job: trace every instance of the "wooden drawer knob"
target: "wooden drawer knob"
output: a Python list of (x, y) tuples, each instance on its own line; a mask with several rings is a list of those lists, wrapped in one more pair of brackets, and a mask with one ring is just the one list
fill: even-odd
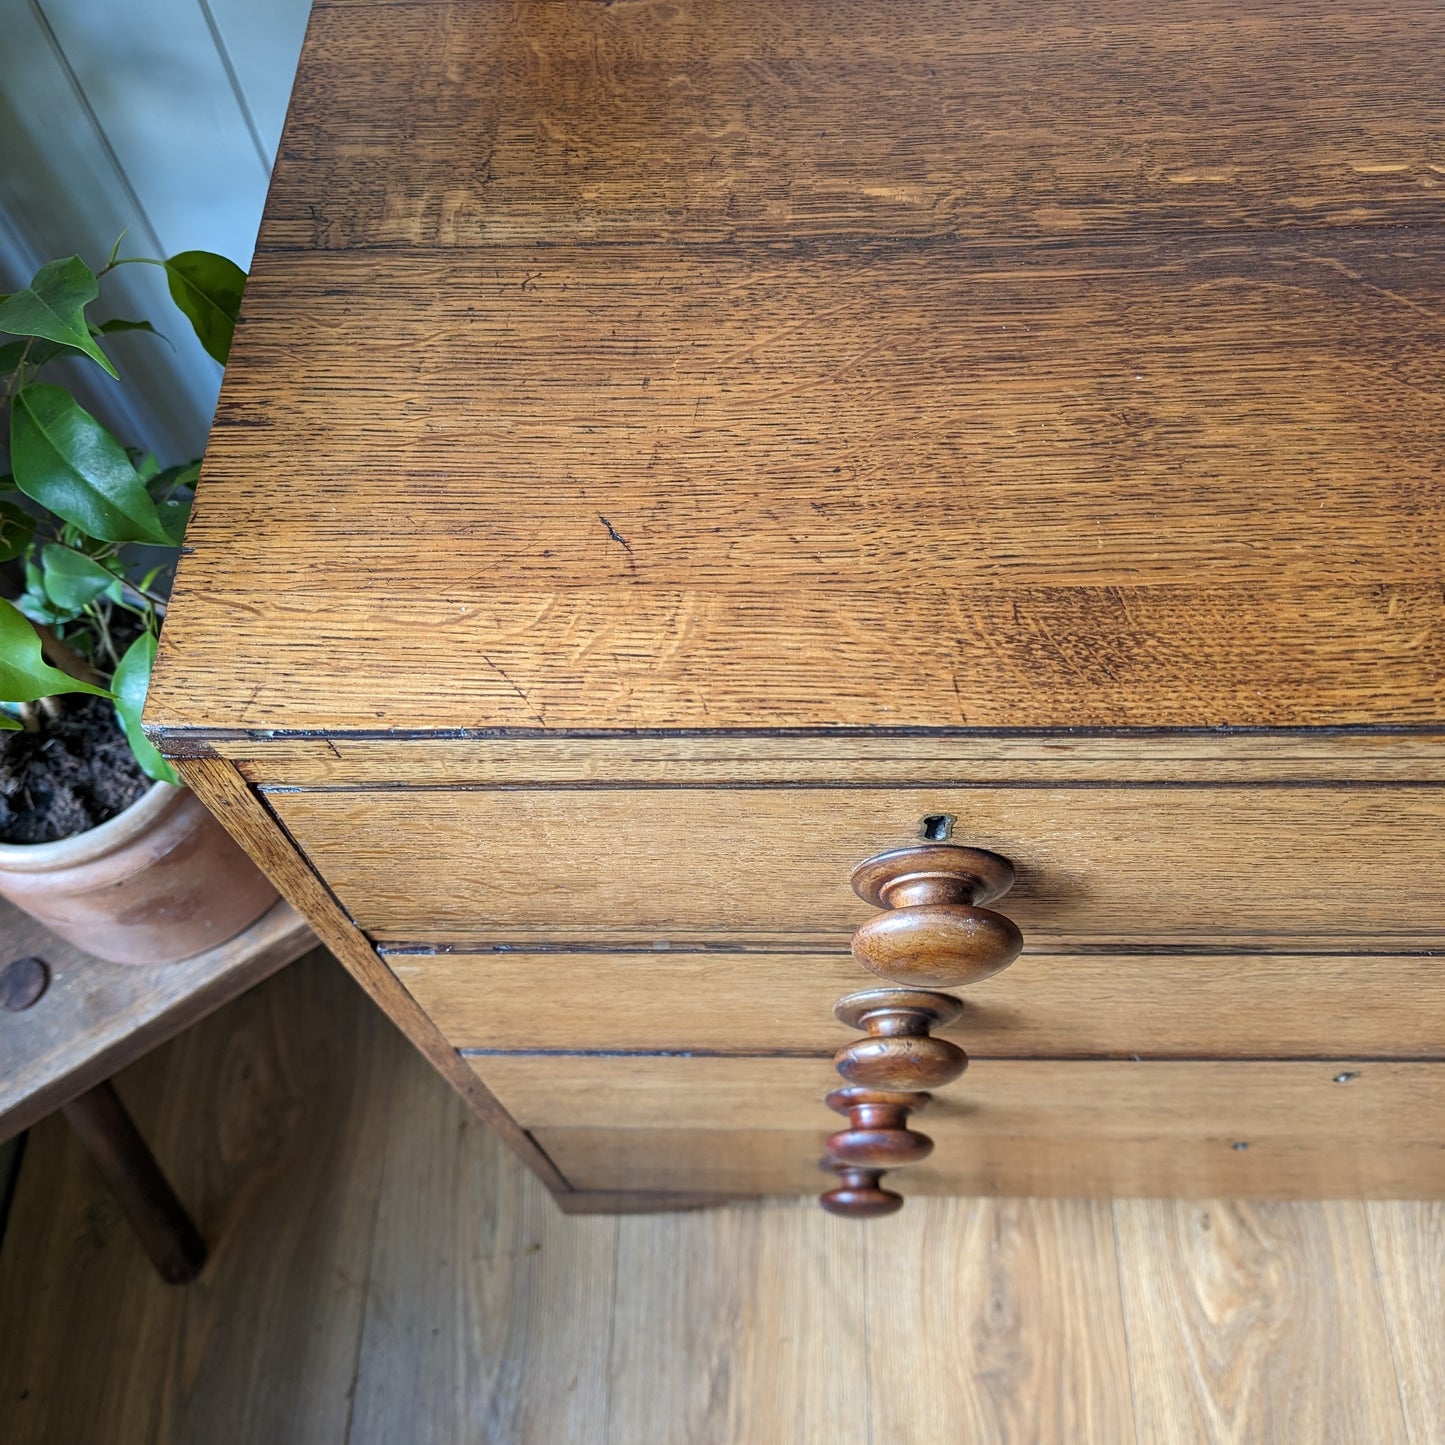
[(900, 1194), (878, 1187), (883, 1171), (859, 1167), (828, 1159), (821, 1167), (839, 1176), (839, 1186), (820, 1196), (820, 1204), (828, 1212), (845, 1217), (868, 1218), (893, 1214), (902, 1208), (904, 1201)]
[(849, 1117), (849, 1128), (832, 1135), (826, 1143), (830, 1157), (843, 1163), (880, 1169), (889, 1169), (920, 1161), (932, 1152), (933, 1142), (929, 1137), (905, 1127), (908, 1114), (929, 1102), (929, 1094), (852, 1087), (830, 1092), (825, 1101), (830, 1108)]
[(928, 1089), (943, 1086), (963, 1074), (968, 1062), (966, 1051), (949, 1041), (931, 1037), (929, 1031), (953, 1023), (963, 1010), (960, 1002), (948, 995), (929, 991), (898, 988), (879, 988), (848, 995), (836, 1004), (834, 1014), (843, 1024), (866, 1031), (867, 1037), (853, 1041), (839, 1049), (833, 1058), (838, 1073), (852, 1084), (892, 1090)]
[(853, 1087), (830, 1092), (826, 1100), (829, 1107), (848, 1116), (851, 1127), (831, 1136), (827, 1142), (829, 1157), (822, 1166), (839, 1176), (840, 1185), (821, 1196), (822, 1207), (830, 1213), (852, 1217), (874, 1217), (894, 1213), (903, 1206), (902, 1196), (880, 1187), (881, 1175), (888, 1169), (919, 1161), (932, 1152), (933, 1140), (906, 1127), (908, 1115), (928, 1103), (929, 1094)]
[(1004, 895), (1013, 882), (1013, 867), (1006, 859), (986, 851), (950, 844), (924, 844), (876, 855), (857, 866), (850, 877), (855, 892), (866, 901), (887, 911), (861, 925), (853, 935), (852, 954), (863, 967), (890, 982), (927, 987), (959, 987), (974, 983), (1006, 967), (1021, 951), (1023, 939), (1016, 925), (1003, 915), (978, 905)]

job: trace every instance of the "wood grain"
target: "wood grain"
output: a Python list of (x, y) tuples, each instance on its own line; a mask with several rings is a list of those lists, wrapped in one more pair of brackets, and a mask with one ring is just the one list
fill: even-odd
[[(1030, 950), (1006, 972), (969, 991), (961, 1021), (940, 1031), (978, 1059), (998, 1057), (1096, 1056), (1270, 1058), (1327, 1056), (1445, 1058), (1439, 1021), (1445, 1014), (1445, 962), (1436, 955), (1266, 954), (1055, 954)], [(469, 952), (385, 955), (394, 973), (454, 1047), (506, 1051), (588, 1050), (830, 1054), (852, 1035), (832, 1014), (835, 1001), (868, 981), (847, 953), (669, 952)]]
[[(1413, 1333), (1419, 1349), (1401, 1351), (1399, 1387), (1420, 1433), (1402, 1435), (1393, 1364), (1361, 1273), (1371, 1266), (1356, 1216), (1305, 1205), (1259, 1210), (1264, 1249), (1214, 1245), (1197, 1229), (1186, 1247), (1200, 1299), (1239, 1298), (1216, 1314), (1192, 1307), (1187, 1347), (1167, 1314), (1131, 1314), (1127, 1364), (1119, 1353), (1117, 1286), (1096, 1203), (912, 1199), (902, 1215), (860, 1229), (791, 1202), (620, 1221), (627, 1263), (606, 1371), (597, 1371), (594, 1287), (611, 1300), (619, 1221), (570, 1221), (551, 1211), (519, 1160), (467, 1117), (456, 1098), (334, 966), (305, 960), (129, 1070), (119, 1085), (201, 1214), (218, 1253), (199, 1285), (177, 1292), (156, 1282), (82, 1155), (57, 1119), (33, 1132), (0, 1262), (0, 1386), (6, 1445), (90, 1444), (376, 1445), (402, 1437), (621, 1445), (657, 1438), (711, 1445), (858, 1445), (895, 1439), (952, 1445), (962, 1420), (977, 1441), (1130, 1441), (1132, 1420), (1118, 1406), (1161, 1351), (1165, 1373), (1150, 1389), (1156, 1441), (1202, 1442), (1197, 1380), (1166, 1394), (1181, 1369), (1220, 1362), (1271, 1402), (1297, 1386), (1284, 1439), (1331, 1439), (1312, 1412), (1338, 1402), (1355, 1440), (1434, 1442), (1438, 1305), (1429, 1294), (1441, 1252), (1431, 1216), (1395, 1214), (1388, 1245), (1375, 1208), (1377, 1258), (1402, 1287), (1384, 1292), (1386, 1318), (1397, 1343)], [(1118, 1270), (1171, 1306), (1190, 1292), (1179, 1280), (1182, 1233), (1171, 1208), (1148, 1205), (1118, 1237)]]
[(1135, 1437), (1114, 1234), (1109, 1204), (959, 1200), (907, 1208), (897, 1217), (870, 1225), (866, 1260), (872, 1370), (891, 1387), (874, 1391), (870, 1439), (921, 1445), (952, 1445), (959, 1440), (1015, 1445), (1043, 1441), (1105, 1441), (1133, 1445)]
[[(1246, 1142), (1220, 1137), (1114, 1135), (1101, 1140), (1083, 1132), (1064, 1136), (947, 1135), (926, 1123), (940, 1145), (929, 1159), (890, 1179), (910, 1201), (934, 1196), (1095, 1198), (1438, 1199), (1445, 1194), (1445, 1149), (1437, 1142), (1381, 1143), (1354, 1141), (1345, 1149), (1332, 1138), (1265, 1138)], [(699, 1190), (734, 1197), (817, 1195), (831, 1182), (819, 1169), (826, 1127), (797, 1131), (768, 1128), (765, 1115), (754, 1126), (727, 1130), (540, 1127), (536, 1136), (576, 1188), (575, 1210), (586, 1212), (595, 1193), (602, 1195), (601, 1209), (614, 1210), (619, 1195), (632, 1194), (650, 1202), (672, 1194), (686, 1207)]]
[(0, 899), (0, 935), (6, 959), (28, 955), (40, 956), (50, 968), (50, 982), (40, 1001), (21, 1013), (0, 1012), (0, 1139), (16, 1134), (70, 1099), (106, 1079), (160, 1043), (242, 993), (315, 945), (311, 929), (289, 904), (280, 902), (236, 939), (189, 960), (156, 967), (110, 964), (92, 958)]
[(861, 1302), (867, 1248), (855, 1223), (823, 1217), (809, 1202), (770, 1211), (728, 1211), (716, 1216), (707, 1249), (697, 1249), (696, 1222), (690, 1215), (623, 1219), (619, 1222), (617, 1288), (612, 1334), (612, 1386), (606, 1439), (609, 1445), (673, 1445), (676, 1441), (707, 1442), (818, 1440), (863, 1445), (868, 1438), (870, 1315)]
[[(616, 586), (628, 591), (867, 590), (896, 594), (990, 582), (1023, 589), (1176, 583), (1263, 584), (1337, 565), (1359, 579), (1409, 586), (1433, 580), (1436, 548), (1408, 545), (1440, 496), (1429, 447), (1439, 414), (1428, 357), (1441, 338), (1445, 285), (1423, 271), (1433, 258), (1428, 231), (1418, 238), (1157, 245), (1051, 258), (906, 251), (834, 257), (560, 249), (488, 252), (485, 258), (276, 256), (249, 287), (245, 349), (218, 416), (202, 510), (187, 539), (211, 589), (246, 593), (261, 579), (300, 597), (381, 588), (438, 601)], [(426, 357), (402, 407), (337, 427), (336, 407), (386, 404), (397, 347)], [(297, 489), (271, 499), (256, 469), (283, 432), (299, 444)], [(442, 332), (423, 298), (451, 291), (467, 300)], [(237, 519), (268, 496), (268, 531), (236, 531)], [(324, 328), (300, 346), (289, 328), (299, 307)], [(462, 411), (463, 384), (487, 399), (484, 415)], [(377, 470), (378, 444), (395, 460)]]
[(1445, 1418), (1445, 1336), (1438, 1324), (1445, 1316), (1445, 1201), (1425, 1202), (1375, 1202), (1365, 1205), (1379, 1285), (1383, 1298), (1410, 1445), (1426, 1445), (1439, 1433), (1439, 1422)]
[[(459, 1100), (447, 1098), (431, 1070), (418, 1063), (396, 1071), (383, 1114), (371, 1122), (377, 1145), (384, 1136), (385, 1161), (368, 1272), (366, 1324), (358, 1361), (349, 1439), (451, 1445), (461, 1439), (540, 1445), (600, 1439), (595, 1402), (607, 1396), (618, 1223), (610, 1218), (569, 1222), (558, 1213), (540, 1180), (511, 1164), (500, 1140)], [(397, 1364), (411, 1360), (405, 1389), (398, 1389)]]
[(76, 1097), (62, 1107), (63, 1116), (84, 1146), (162, 1280), (171, 1285), (186, 1285), (196, 1280), (209, 1252), (184, 1204), (179, 1200), (109, 1080)]
[(1139, 1437), (1165, 1445), (1217, 1445), (1287, 1439), (1346, 1445), (1362, 1440), (1404, 1440), (1400, 1402), (1382, 1366), (1389, 1353), (1385, 1316), (1371, 1265), (1364, 1207), (1357, 1203), (1328, 1203), (1290, 1208), (1268, 1204), (1176, 1204), (1140, 1200), (1115, 1204)]
[[(189, 729), (511, 728), (1310, 726), (1437, 723), (1442, 715), (1438, 404), (1427, 360), (1441, 346), (1439, 240), (1424, 229), (1383, 236), (1139, 242), (1047, 257), (911, 249), (813, 254), (533, 248), (461, 255), (271, 256), (253, 276), (150, 703), (150, 721), (166, 734)], [(270, 485), (283, 437), (292, 489)], [(349, 686), (333, 685), (343, 650)]]
[(459, 786), (483, 784), (654, 783), (686, 784), (837, 783), (949, 784), (1071, 782), (1276, 782), (1445, 781), (1445, 737), (1406, 731), (1364, 732), (1342, 730), (1319, 733), (1155, 733), (1145, 739), (1135, 735), (827, 735), (775, 737), (764, 734), (505, 738), (387, 737), (215, 736), (204, 742), (184, 734), (171, 742), (205, 749), (203, 755), (231, 758), (248, 782), (306, 787), (351, 786)]
[[(1440, 1187), (1439, 1087), (1430, 1065), (1349, 1060), (1345, 1037), (1394, 1053), (1427, 1036), (1441, 935), (1439, 748), (1445, 700), (1438, 374), (1445, 293), (1431, 62), (1445, 17), (1428, 3), (1190, 0), (1161, 17), (1120, 0), (1078, 5), (650, 0), (321, 5), (312, 25), (149, 704), (149, 723), (427, 1057), (553, 1183), (603, 1198), (798, 1187), (820, 1059), (458, 1056), (493, 988), (506, 991), (487, 1039), (648, 1039), (723, 1027), (662, 1016), (679, 975), (626, 971), (659, 944), (834, 955), (867, 912), (846, 890), (849, 869), (947, 813), (957, 842), (1005, 853), (1020, 870), (1009, 908), (1035, 950), (1192, 955), (1077, 1008), (1074, 1026), (1014, 1038), (1106, 1041), (1118, 1053), (1273, 1051), (1275, 1061), (993, 1062), (967, 1079), (979, 1118), (941, 1100), (929, 1128), (974, 1141), (930, 1187), (1194, 1187), (1410, 1193)], [(611, 949), (594, 976), (557, 979), (564, 997), (613, 990), (587, 1021), (515, 972), (409, 965), (412, 994), (374, 953), (373, 945)], [(663, 1413), (685, 1435), (761, 1430), (723, 1387), (701, 1398), (689, 1377)], [(1344, 962), (1266, 964), (1254, 998), (1248, 961), (1199, 962), (1228, 953), (1389, 956), (1354, 1007)], [(696, 1002), (726, 1020), (767, 1017), (767, 997), (701, 988)], [(724, 1093), (753, 1171), (715, 1150)], [(777, 1021), (796, 1020), (813, 995), (782, 991)], [(520, 1124), (476, 1079), (501, 1086)]]
[(230, 764), (222, 760), (191, 759), (179, 764), (184, 780), (244, 848), (383, 1011), (483, 1119), (553, 1188), (566, 1189), (565, 1182), (527, 1134), (520, 1130), (471, 1071), (465, 1069), (435, 1027), (410, 998), (305, 859), (299, 855), (267, 809)]
[(332, 960), (316, 952), (137, 1064), (118, 1078), (119, 1090), (211, 1247), (201, 1281), (180, 1290), (161, 1283), (60, 1117), (46, 1121), (31, 1134), (0, 1263), (0, 1390), (6, 1442), (84, 1441), (88, 1445), (165, 1445), (344, 1441), (367, 1287), (367, 1260), (384, 1159), (377, 1127), (393, 1077), (404, 1065), (402, 1040), (363, 1000)]
[(1426, 3), (1237, 6), (1201, 0), (1149, 15), (1123, 0), (1080, 8), (1057, 0), (1029, 7), (927, 0), (896, 16), (860, 2), (681, 4), (458, 4), (317, 8), (276, 173), (262, 246), (471, 246), (509, 239), (780, 239), (1008, 235), (1066, 238), (1147, 228), (1305, 227), (1354, 221), (1433, 220), (1434, 73), (1426, 57), (1443, 40), (1438, 9)]
[(1349, 790), (1310, 788), (640, 789), (636, 788), (267, 792), (268, 802), (359, 924), (381, 941), (400, 942), (732, 942), (788, 935), (822, 936), (836, 947), (872, 912), (847, 885), (852, 867), (875, 853), (912, 842), (929, 814), (955, 815), (954, 841), (1000, 853), (1014, 863), (1019, 880), (1001, 905), (1031, 943), (1146, 941), (1220, 946), (1263, 934), (1306, 948), (1332, 938), (1381, 949), (1438, 943), (1445, 909), (1445, 875), (1439, 867), (1441, 801), (1435, 787), (1378, 787)]
[[(920, 1123), (936, 1139), (968, 1140), (982, 1134), (1012, 1136), (1167, 1137), (1255, 1141), (1263, 1138), (1332, 1140), (1342, 1149), (1357, 1142), (1438, 1142), (1445, 1120), (1445, 1067), (1436, 1064), (1224, 1061), (1153, 1062), (990, 1060), (937, 1094)], [(468, 1060), (523, 1127), (710, 1130), (744, 1127), (829, 1132), (835, 1126), (821, 1099), (838, 1082), (828, 1059), (744, 1058), (624, 1055), (517, 1055), (487, 1055)]]

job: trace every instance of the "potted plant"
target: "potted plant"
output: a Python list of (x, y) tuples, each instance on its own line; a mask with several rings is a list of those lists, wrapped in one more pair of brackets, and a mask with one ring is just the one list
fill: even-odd
[(223, 942), (248, 926), (276, 900), (276, 893), (143, 735), (140, 722), (158, 635), (200, 463), (161, 468), (154, 458), (125, 448), (62, 387), (40, 377), (45, 367), (63, 357), (83, 357), (117, 379), (103, 343), (112, 333), (155, 330), (147, 320), (92, 321), (86, 310), (99, 296), (99, 280), (121, 265), (163, 266), (171, 296), (211, 356), (225, 364), (246, 275), (226, 258), (195, 250), (164, 259), (119, 256), (120, 241), (97, 273), (76, 255), (43, 265), (28, 287), (0, 300), (0, 369), (0, 406), (9, 413), (9, 472), (0, 481), (0, 632), (0, 893), (88, 952), (119, 962), (175, 962)]

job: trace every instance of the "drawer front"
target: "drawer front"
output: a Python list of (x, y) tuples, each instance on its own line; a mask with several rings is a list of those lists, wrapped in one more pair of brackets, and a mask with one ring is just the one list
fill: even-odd
[[(1325, 1063), (996, 1061), (980, 1064), (910, 1122), (937, 1144), (932, 1155), (897, 1177), (905, 1192), (956, 1193), (1437, 1197), (1445, 1193), (1445, 1065), (1343, 1061)], [(755, 1194), (816, 1192), (827, 1184), (819, 1168), (826, 1136), (840, 1123), (820, 1102), (834, 1078), (820, 1060), (510, 1056), (471, 1059), (472, 1066), (537, 1140), (575, 1189)]]
[[(980, 1135), (957, 1147), (939, 1147), (932, 1156), (887, 1181), (909, 1195), (1321, 1199), (1326, 1198), (1445, 1199), (1445, 1145), (1419, 1142), (1338, 1144), (1321, 1140), (1116, 1137), (1101, 1139)], [(686, 1193), (693, 1192), (743, 1196), (814, 1194), (834, 1183), (820, 1171), (821, 1134), (764, 1130), (706, 1131), (553, 1128), (534, 1130), (534, 1136), (575, 1190)]]
[[(977, 1058), (1074, 1056), (1427, 1058), (1445, 1055), (1445, 956), (1316, 954), (1056, 954), (1028, 951), (1009, 969), (967, 990), (962, 1020), (942, 1031)], [(744, 1055), (765, 1052), (829, 1054), (856, 1034), (833, 1017), (833, 1004), (843, 995), (878, 983), (845, 953), (699, 952), (568, 953), (509, 952), (389, 953), (390, 966), (455, 1048), (484, 1050), (705, 1051)]]
[[(1189, 1061), (1152, 1062), (996, 1060), (978, 1064), (929, 1104), (915, 1123), (937, 1141), (940, 1154), (982, 1136), (1202, 1138), (1252, 1141), (1264, 1138), (1330, 1141), (1340, 1148), (1373, 1143), (1441, 1143), (1445, 1138), (1445, 1065), (1338, 1060), (1323, 1062)], [(821, 1100), (839, 1081), (824, 1059), (637, 1056), (468, 1055), (469, 1064), (523, 1128), (726, 1131), (738, 1129), (801, 1132), (818, 1144), (839, 1125)]]
[(923, 818), (950, 817), (953, 841), (1000, 852), (1014, 862), (1018, 880), (1003, 905), (1031, 943), (1243, 944), (1259, 939), (1401, 948), (1427, 946), (1445, 936), (1445, 868), (1440, 867), (1444, 794), (1438, 786), (1387, 785), (1344, 788), (1305, 786), (670, 788), (267, 790), (273, 808), (360, 925), (380, 941), (600, 942), (820, 940), (837, 944), (872, 912), (848, 887), (851, 868), (871, 854), (917, 841)]

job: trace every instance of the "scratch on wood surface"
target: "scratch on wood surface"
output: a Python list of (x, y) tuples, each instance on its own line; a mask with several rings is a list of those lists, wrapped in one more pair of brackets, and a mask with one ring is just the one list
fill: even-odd
[(632, 556), (632, 548), (626, 538), (622, 536), (607, 518), (601, 512), (597, 513), (598, 520), (602, 523), (611, 539), (621, 545), (628, 554)]
[(1436, 322), (1441, 320), (1439, 314), (1427, 307), (1393, 290), (1369, 281), (1337, 258), (1311, 255), (1303, 258), (1310, 263), (1326, 267), (1339, 273), (1365, 290), (1377, 294), (1408, 308)]
[(519, 699), (523, 702), (538, 725), (545, 728), (547, 724), (538, 710), (533, 705), (527, 692), (518, 684), (496, 663), (487, 654), (481, 653), (482, 659), (514, 692)]

